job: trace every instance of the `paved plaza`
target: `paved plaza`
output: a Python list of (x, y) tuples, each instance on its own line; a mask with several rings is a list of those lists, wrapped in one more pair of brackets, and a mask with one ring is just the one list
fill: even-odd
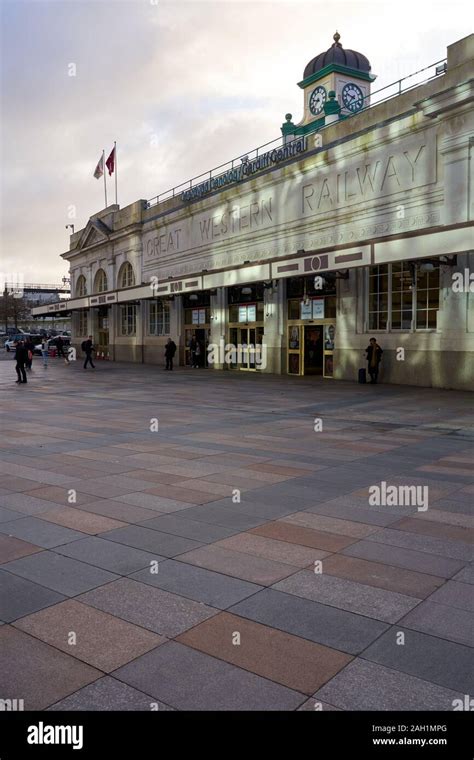
[(0, 367), (2, 408), (0, 519), (1, 604), (0, 609), (0, 699), (23, 699), (25, 710), (450, 710), (473, 691), (472, 501), (474, 496), (472, 395), (461, 392), (240, 373), (179, 369), (171, 374), (158, 367), (97, 362), (96, 371), (52, 359), (47, 371), (36, 358), (28, 385), (16, 385), (13, 360), (3, 355)]

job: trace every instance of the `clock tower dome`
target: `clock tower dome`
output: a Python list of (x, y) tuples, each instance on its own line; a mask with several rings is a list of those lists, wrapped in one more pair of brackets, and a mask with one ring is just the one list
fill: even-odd
[(370, 102), (370, 84), (376, 77), (371, 72), (369, 60), (359, 52), (343, 48), (340, 42), (340, 36), (338, 32), (333, 35), (334, 42), (328, 50), (319, 54), (310, 61), (305, 68), (303, 78), (298, 84), (304, 93), (304, 118), (296, 127), (296, 131), (312, 131), (312, 127), (318, 128), (330, 119), (348, 116), (368, 106)]

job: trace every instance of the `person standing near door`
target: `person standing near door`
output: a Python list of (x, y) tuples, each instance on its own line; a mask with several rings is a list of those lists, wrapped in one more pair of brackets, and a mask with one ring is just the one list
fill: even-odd
[(28, 359), (28, 352), (23, 341), (20, 341), (17, 343), (15, 356), (16, 360), (16, 372), (18, 378), (16, 382), (19, 384), (27, 384), (27, 378), (25, 366)]
[(165, 370), (173, 370), (173, 359), (177, 349), (176, 345), (173, 340), (169, 337), (167, 343), (165, 347), (165, 357), (166, 363)]
[(196, 358), (196, 349), (197, 343), (195, 334), (194, 333), (189, 344), (190, 354), (190, 364), (192, 368), (196, 368), (197, 367)]
[(92, 361), (92, 352), (95, 350), (93, 344), (92, 336), (90, 335), (87, 340), (82, 343), (82, 348), (86, 355), (86, 358), (84, 362), (83, 368), (86, 369), (89, 362), (92, 369), (95, 369), (95, 366)]
[(201, 342), (197, 339), (196, 338), (195, 357), (195, 365), (198, 369), (202, 366), (201, 362), (202, 358), (202, 347)]
[(371, 338), (370, 343), (366, 350), (366, 356), (368, 364), (368, 372), (371, 378), (370, 383), (376, 385), (378, 376), (379, 366), (382, 357), (383, 351), (377, 342), (375, 338)]

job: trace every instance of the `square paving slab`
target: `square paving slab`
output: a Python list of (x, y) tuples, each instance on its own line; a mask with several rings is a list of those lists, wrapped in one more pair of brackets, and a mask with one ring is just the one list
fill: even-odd
[[(294, 710), (305, 700), (302, 694), (191, 648), (175, 642), (168, 642), (115, 672), (116, 677), (137, 689), (142, 690), (177, 709), (183, 710)], [(176, 678), (176, 673), (180, 673), (180, 678)]]
[(0, 620), (6, 622), (10, 622), (29, 614), (54, 604), (63, 600), (63, 596), (48, 588), (0, 569), (0, 586), (1, 590), (0, 599)]
[(77, 600), (152, 631), (170, 638), (179, 634), (217, 613), (217, 610), (203, 604), (133, 580), (123, 578), (117, 581), (82, 595)]
[(186, 632), (178, 638), (180, 642), (300, 692), (311, 694), (321, 685), (330, 679), (351, 660), (350, 656), (337, 651), (256, 623), (228, 613), (222, 613)]
[[(89, 606), (73, 600), (68, 600), (23, 618), (15, 623), (16, 627), (78, 659), (105, 672), (109, 672), (163, 643), (166, 639), (151, 632)], [(71, 640), (71, 631), (75, 639)]]
[(235, 578), (181, 562), (172, 560), (165, 560), (158, 565), (158, 572), (152, 572), (150, 567), (133, 574), (134, 579), (154, 586), (209, 605), (213, 607), (224, 609), (261, 590), (261, 586)]
[(266, 589), (229, 609), (230, 612), (309, 640), (351, 654), (358, 654), (363, 650), (387, 629), (387, 625), (378, 621), (271, 589)]
[(0, 628), (0, 669), (3, 694), (20, 695), (24, 702), (25, 711), (42, 710), (102, 676), (101, 672), (15, 628), (5, 625)]
[(168, 711), (172, 708), (137, 690), (121, 682), (110, 676), (105, 676), (53, 705), (47, 711), (146, 711), (151, 710)]
[(97, 587), (115, 580), (117, 576), (104, 570), (82, 562), (51, 552), (42, 552), (7, 563), (3, 568), (11, 573), (38, 583), (44, 586), (67, 596), (73, 596), (93, 588)]
[(95, 536), (92, 536), (55, 548), (56, 553), (99, 567), (119, 575), (128, 575), (141, 569), (148, 568), (154, 563), (159, 562), (165, 558), (163, 556), (144, 551)]

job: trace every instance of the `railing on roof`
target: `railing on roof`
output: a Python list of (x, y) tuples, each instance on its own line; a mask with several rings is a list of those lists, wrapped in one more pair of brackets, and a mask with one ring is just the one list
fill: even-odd
[[(211, 179), (215, 178), (239, 166), (244, 159), (253, 160), (263, 153), (267, 152), (270, 148), (277, 149), (290, 143), (281, 136), (231, 160), (199, 175), (154, 197), (147, 201), (147, 208), (153, 207)], [(364, 99), (368, 101), (360, 110), (343, 117), (349, 118), (392, 98), (400, 95), (445, 73), (447, 69), (447, 59), (444, 58), (373, 92)], [(323, 131), (328, 125), (318, 127), (318, 131)], [(426, 72), (433, 70), (427, 77)]]

